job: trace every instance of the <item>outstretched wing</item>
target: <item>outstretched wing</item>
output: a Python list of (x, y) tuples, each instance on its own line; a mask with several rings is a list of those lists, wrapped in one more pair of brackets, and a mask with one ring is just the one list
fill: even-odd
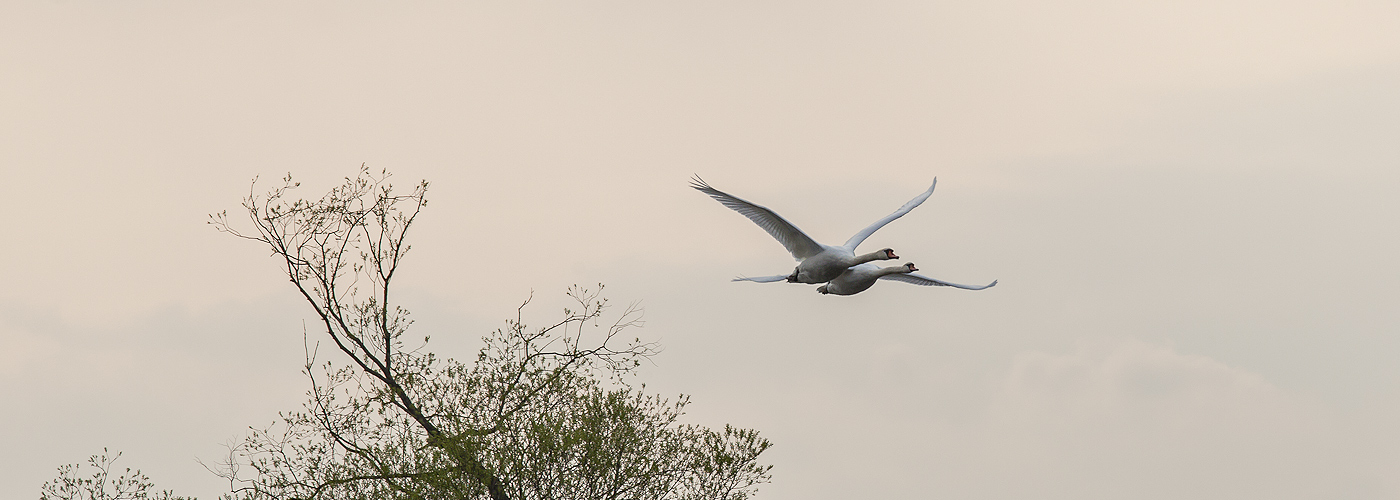
[(785, 281), (789, 277), (786, 275), (779, 275), (775, 276), (749, 277), (740, 276), (733, 279), (730, 281), (749, 281), (761, 283), (768, 283), (772, 282)]
[(887, 275), (880, 276), (880, 279), (899, 281), (916, 285), (927, 286), (947, 286), (970, 290), (980, 290), (992, 287), (998, 284), (996, 280), (985, 286), (972, 286), (952, 283), (935, 279), (915, 273), (896, 273)]
[(843, 245), (847, 250), (854, 251), (856, 247), (876, 231), (890, 222), (906, 214), (916, 207), (923, 203), (933, 192), (936, 185), (936, 177), (929, 189), (906, 203), (893, 213), (877, 221), (854, 235)]
[(713, 188), (697, 176), (692, 179), (691, 187), (708, 195), (723, 205), (744, 215), (766, 231), (781, 243), (799, 261), (817, 254), (823, 251), (823, 247), (793, 225), (768, 208), (738, 198)]

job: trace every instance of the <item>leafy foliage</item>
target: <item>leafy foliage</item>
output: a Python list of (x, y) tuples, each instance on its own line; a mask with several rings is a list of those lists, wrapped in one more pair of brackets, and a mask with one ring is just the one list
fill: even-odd
[(114, 456), (108, 457), (108, 452), (104, 447), (103, 454), (90, 456), (87, 462), (88, 468), (93, 470), (91, 476), (84, 477), (82, 472), (85, 468), (78, 464), (69, 464), (58, 467), (58, 478), (47, 482), (41, 487), (40, 500), (185, 500), (185, 498), (176, 496), (170, 491), (155, 490), (150, 478), (138, 471), (128, 468), (116, 478), (112, 477), (114, 463), (121, 455), (120, 451)]

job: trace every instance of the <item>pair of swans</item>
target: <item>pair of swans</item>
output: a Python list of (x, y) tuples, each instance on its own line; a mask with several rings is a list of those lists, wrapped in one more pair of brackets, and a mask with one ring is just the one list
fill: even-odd
[(696, 176), (692, 181), (691, 187), (704, 193), (725, 206), (747, 217), (784, 245), (799, 263), (791, 274), (759, 277), (739, 277), (733, 281), (773, 282), (782, 281), (813, 284), (826, 283), (817, 289), (821, 294), (852, 295), (870, 288), (879, 278), (926, 286), (947, 286), (971, 290), (980, 290), (996, 285), (996, 281), (981, 287), (950, 283), (914, 273), (918, 269), (912, 264), (883, 268), (871, 263), (877, 260), (890, 260), (899, 258), (890, 247), (860, 255), (854, 253), (857, 246), (879, 229), (923, 203), (933, 192), (936, 186), (936, 178), (928, 190), (920, 194), (892, 213), (858, 232), (840, 246), (831, 246), (818, 243), (788, 221), (769, 209), (715, 189)]

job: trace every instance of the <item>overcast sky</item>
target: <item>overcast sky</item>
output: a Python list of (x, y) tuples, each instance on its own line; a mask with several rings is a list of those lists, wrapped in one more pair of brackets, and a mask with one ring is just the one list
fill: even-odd
[[(757, 428), (776, 444), (763, 458), (776, 466), (759, 498), (1176, 499), (1400, 498), (1400, 185), (1400, 2), (1172, 1), (1168, 2), (524, 2), (0, 2), (0, 424), (0, 498), (32, 498), (57, 467), (111, 447), (165, 488), (213, 499), (225, 486), (197, 464), (303, 400), (301, 327), (309, 312), (263, 249), (206, 227), (206, 214), (236, 207), (255, 175), (271, 181), (291, 171), (313, 198), (365, 165), (392, 170), (403, 186), (427, 178), (431, 203), (417, 227), (398, 293), (441, 355), (464, 358), (534, 290), (533, 323), (557, 319), (567, 286), (604, 282), (614, 302), (642, 301), (648, 318), (639, 334), (666, 346), (640, 376), (651, 391), (692, 394), (689, 422)], [(775, 209), (819, 241), (838, 243), (940, 179), (929, 201), (868, 239), (863, 249), (890, 247), (934, 278), (998, 287), (978, 292), (884, 282), (854, 297), (820, 296), (808, 285), (730, 283), (731, 276), (787, 273), (794, 264), (780, 245), (748, 220), (686, 187), (693, 173), (720, 189)]]

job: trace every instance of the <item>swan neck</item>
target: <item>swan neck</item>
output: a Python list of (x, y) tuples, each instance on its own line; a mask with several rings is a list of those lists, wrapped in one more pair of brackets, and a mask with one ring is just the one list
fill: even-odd
[(882, 268), (879, 272), (879, 276), (913, 272), (906, 266), (893, 266)]
[(883, 250), (860, 255), (856, 257), (856, 263), (861, 264), (879, 260), (888, 260), (887, 253)]

